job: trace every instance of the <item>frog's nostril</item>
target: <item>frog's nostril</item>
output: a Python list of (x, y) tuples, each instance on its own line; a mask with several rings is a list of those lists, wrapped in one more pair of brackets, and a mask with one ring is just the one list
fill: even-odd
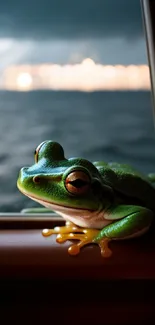
[(21, 178), (25, 176), (25, 173), (28, 168), (25, 167), (21, 168), (21, 169), (19, 173), (19, 177)]
[(20, 173), (23, 173), (27, 171), (28, 167), (22, 167), (20, 171)]
[(37, 184), (39, 184), (41, 179), (40, 178), (39, 176), (34, 176), (33, 178), (33, 182)]

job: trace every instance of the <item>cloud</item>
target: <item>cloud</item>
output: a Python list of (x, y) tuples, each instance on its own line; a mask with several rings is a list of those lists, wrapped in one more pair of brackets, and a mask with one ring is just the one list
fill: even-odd
[[(83, 59), (88, 57), (92, 58), (95, 62), (99, 62), (103, 64), (122, 64), (126, 65), (131, 64), (141, 64), (146, 63), (146, 47), (144, 39), (139, 39), (135, 42), (127, 42), (125, 39), (111, 38), (100, 40), (82, 40), (60, 41), (56, 40), (48, 41), (40, 41), (28, 42), (29, 46), (29, 49), (27, 49), (25, 55), (21, 56), (20, 63), (25, 63), (25, 62), (34, 64), (35, 63), (52, 62), (57, 64), (76, 63), (80, 63)], [(22, 41), (22, 48), (24, 45)]]
[(28, 0), (24, 1), (18, 0), (7, 0), (0, 2), (0, 37), (9, 37), (31, 39), (48, 39), (52, 38), (67, 39), (95, 38), (108, 37), (115, 37), (134, 38), (143, 36), (142, 27), (142, 22), (140, 4), (140, 0), (43, 0)]

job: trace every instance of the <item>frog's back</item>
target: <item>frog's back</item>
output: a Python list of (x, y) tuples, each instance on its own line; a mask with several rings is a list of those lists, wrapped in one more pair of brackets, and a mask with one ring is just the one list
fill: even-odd
[(148, 177), (142, 174), (130, 166), (126, 164), (112, 163), (107, 163), (100, 161), (102, 162), (94, 162), (94, 164), (99, 171), (102, 177), (104, 182), (109, 185), (117, 192), (126, 196), (127, 197), (135, 199), (146, 207), (151, 209), (151, 210), (155, 211), (155, 189), (151, 183)]

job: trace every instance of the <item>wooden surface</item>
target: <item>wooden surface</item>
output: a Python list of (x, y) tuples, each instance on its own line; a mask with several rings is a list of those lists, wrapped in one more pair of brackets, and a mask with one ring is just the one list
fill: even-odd
[(97, 245), (91, 245), (82, 249), (80, 254), (77, 256), (70, 256), (67, 251), (68, 247), (72, 244), (68, 241), (62, 245), (55, 242), (56, 236), (54, 235), (47, 238), (43, 237), (41, 233), (41, 229), (29, 229), (5, 230), (0, 230), (0, 275), (7, 275), (9, 276), (14, 274), (26, 277), (33, 276), (46, 276), (60, 278), (62, 277), (61, 269), (63, 268), (63, 278), (88, 278), (92, 279), (96, 277), (102, 279), (155, 279), (155, 242), (153, 236), (146, 235), (141, 238), (129, 241), (111, 242), (110, 246), (113, 252), (112, 257), (108, 258), (101, 257), (100, 250)]
[(36, 222), (34, 218), (27, 219), (23, 217), (23, 220), (17, 218), (9, 220), (0, 219), (0, 319), (2, 324), (10, 321), (16, 324), (38, 324), (46, 322), (53, 324), (78, 324), (82, 325), (105, 324), (109, 325), (124, 324), (155, 324), (155, 243), (153, 231), (139, 239), (127, 241), (115, 242), (111, 243), (113, 254), (111, 258), (107, 259), (101, 258), (99, 246), (88, 246), (81, 251), (80, 255), (73, 257), (68, 254), (67, 249), (71, 243), (57, 244), (54, 235), (48, 238), (44, 238), (41, 233), (42, 227), (46, 228), (47, 222), (50, 227), (62, 224), (62, 220), (58, 219), (47, 219)]

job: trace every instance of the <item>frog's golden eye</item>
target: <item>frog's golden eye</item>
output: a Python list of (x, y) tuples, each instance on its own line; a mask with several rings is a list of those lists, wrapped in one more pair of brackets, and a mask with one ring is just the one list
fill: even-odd
[(88, 190), (90, 186), (90, 180), (89, 175), (82, 171), (74, 171), (70, 173), (65, 180), (65, 186), (69, 193), (70, 192), (72, 194), (82, 194), (88, 191)]
[(38, 161), (38, 155), (41, 148), (46, 141), (45, 141), (40, 144), (38, 146), (35, 150), (34, 155), (35, 163), (39, 162)]

